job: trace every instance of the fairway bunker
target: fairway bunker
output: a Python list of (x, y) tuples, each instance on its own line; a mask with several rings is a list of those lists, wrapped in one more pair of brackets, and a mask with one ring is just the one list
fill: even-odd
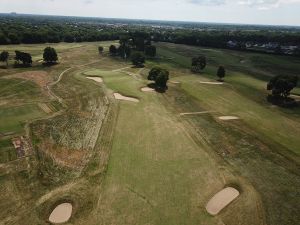
[(223, 83), (221, 82), (212, 82), (200, 81), (201, 84), (205, 84), (218, 85), (223, 85)]
[(73, 208), (71, 203), (62, 203), (55, 207), (55, 208), (51, 213), (49, 217), (49, 221), (56, 224), (63, 223), (67, 222), (70, 218), (71, 217)]
[(225, 120), (223, 121), (230, 120), (239, 120), (239, 117), (233, 116), (222, 116), (218, 118), (221, 120)]
[(141, 91), (146, 92), (154, 92), (155, 90), (155, 89), (148, 87), (145, 87), (141, 88)]
[(192, 112), (180, 113), (180, 116), (191, 115), (198, 115), (212, 113), (216, 111), (202, 111), (200, 112)]
[(94, 81), (98, 83), (103, 83), (103, 79), (100, 77), (86, 77), (86, 78)]
[(124, 96), (119, 93), (114, 93), (114, 95), (115, 99), (120, 100), (128, 101), (135, 102), (139, 102), (139, 100), (135, 98), (131, 97)]
[(216, 215), (223, 209), (227, 206), (240, 195), (239, 191), (234, 188), (230, 187), (227, 187), (216, 194), (210, 199), (206, 206), (206, 209), (208, 213), (212, 215)]

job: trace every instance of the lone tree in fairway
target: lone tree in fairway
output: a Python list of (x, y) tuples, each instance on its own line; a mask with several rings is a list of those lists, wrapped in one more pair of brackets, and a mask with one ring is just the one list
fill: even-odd
[(165, 69), (158, 67), (153, 67), (150, 71), (148, 76), (148, 80), (150, 80), (155, 81), (156, 87), (160, 89), (165, 89), (167, 86), (167, 82), (169, 79), (169, 71)]
[(99, 46), (98, 49), (98, 51), (100, 55), (103, 54), (104, 48), (101, 46)]
[(32, 62), (32, 58), (30, 54), (28, 53), (23, 52), (19, 51), (15, 51), (16, 55), (15, 58), (17, 66), (21, 61), (23, 65), (24, 66), (31, 66)]
[(296, 87), (298, 82), (298, 78), (297, 76), (287, 75), (280, 75), (273, 77), (269, 82), (266, 89), (272, 91), (272, 97), (279, 100), (281, 99), (286, 100), (288, 96), (289, 96), (292, 89)]
[(6, 66), (8, 66), (8, 62), (9, 54), (7, 51), (3, 51), (2, 53), (1, 51), (0, 58), (1, 63), (2, 62), (6, 62)]
[(111, 45), (109, 49), (110, 55), (115, 56), (117, 53), (117, 49), (115, 45)]
[(219, 76), (219, 81), (223, 81), (223, 77), (224, 78), (226, 74), (226, 70), (225, 70), (224, 66), (219, 66), (217, 73), (218, 78)]
[(200, 57), (196, 57), (192, 58), (192, 64), (191, 71), (197, 73), (201, 72), (206, 66), (206, 57), (204, 56), (198, 56)]
[(137, 67), (143, 67), (143, 65), (145, 62), (145, 57), (139, 52), (135, 52), (133, 55), (132, 53), (131, 60), (134, 66), (135, 65)]
[(55, 64), (58, 60), (58, 58), (57, 53), (55, 49), (51, 47), (47, 47), (44, 49), (43, 58), (45, 63), (50, 64)]

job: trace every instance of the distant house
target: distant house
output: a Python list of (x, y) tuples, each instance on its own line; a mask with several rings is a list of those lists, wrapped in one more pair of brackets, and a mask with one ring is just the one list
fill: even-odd
[(230, 48), (236, 48), (238, 46), (238, 42), (234, 41), (231, 41), (231, 40), (227, 42), (227, 47)]

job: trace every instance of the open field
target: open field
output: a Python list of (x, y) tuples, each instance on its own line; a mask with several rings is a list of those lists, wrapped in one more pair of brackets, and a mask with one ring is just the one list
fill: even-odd
[[(16, 68), (0, 69), (0, 189), (3, 194), (0, 198), (0, 224), (49, 224), (49, 216), (58, 204), (72, 204), (72, 216), (67, 224), (86, 224), (90, 225), (109, 224), (139, 224), (172, 225), (176, 224), (235, 225), (294, 225), (299, 221), (300, 179), (299, 155), (300, 109), (283, 109), (270, 105), (266, 100), (266, 78), (281, 72), (296, 74), (299, 69), (299, 61), (294, 58), (209, 49), (161, 43), (157, 43), (159, 58), (147, 61), (145, 68), (132, 68), (130, 62), (98, 54), (97, 46), (102, 45), (106, 51), (111, 42), (102, 43), (52, 44), (58, 50), (60, 64), (50, 67), (43, 67), (39, 61), (44, 45), (5, 46), (11, 52), (16, 48), (32, 53), (36, 60), (32, 68)], [(150, 68), (156, 63), (169, 69), (171, 78), (166, 93), (162, 94), (152, 91), (141, 91), (149, 83), (145, 78)], [(214, 217), (206, 211), (206, 205), (213, 196), (226, 187), (234, 187), (241, 194)], [(31, 139), (32, 153), (25, 157), (18, 159), (11, 139), (23, 135)], [(189, 72), (190, 58), (196, 54), (206, 54), (209, 64), (202, 74), (196, 75)], [(219, 64), (224, 64), (228, 71), (224, 85), (212, 85), (206, 82), (216, 82), (215, 72)], [(44, 80), (15, 75), (24, 72), (38, 76), (43, 73), (31, 71), (43, 71)], [(115, 99), (115, 93), (137, 100)], [(236, 116), (236, 120), (221, 120), (222, 116)], [(255, 60), (258, 56), (265, 60)]]

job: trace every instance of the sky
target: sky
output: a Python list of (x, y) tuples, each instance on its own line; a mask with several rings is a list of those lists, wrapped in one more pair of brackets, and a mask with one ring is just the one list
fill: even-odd
[(31, 14), (53, 15), (98, 17), (115, 18), (147, 19), (162, 20), (189, 21), (202, 22), (232, 23), (253, 24), (288, 25), (293, 25), (300, 26), (300, 0), (0, 0), (0, 13), (6, 13), (13, 12)]

